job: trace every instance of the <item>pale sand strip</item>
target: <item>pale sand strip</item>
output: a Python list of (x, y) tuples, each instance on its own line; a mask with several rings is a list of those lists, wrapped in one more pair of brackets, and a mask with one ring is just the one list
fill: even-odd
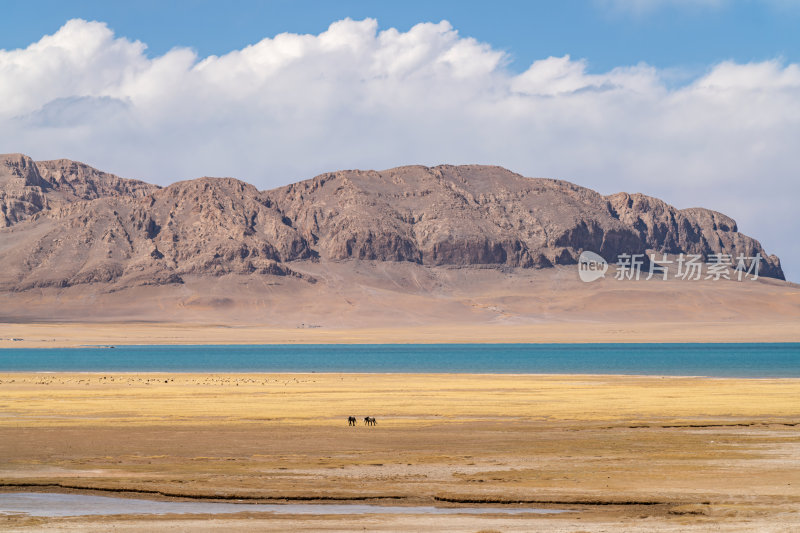
[(392, 328), (337, 329), (315, 328), (280, 328), (252, 325), (158, 323), (0, 323), (0, 348), (71, 347), (86, 345), (177, 344), (245, 344), (348, 343), (571, 343), (611, 342), (800, 342), (800, 324), (793, 320), (782, 322), (679, 322), (637, 323), (559, 322), (528, 324), (463, 324)]

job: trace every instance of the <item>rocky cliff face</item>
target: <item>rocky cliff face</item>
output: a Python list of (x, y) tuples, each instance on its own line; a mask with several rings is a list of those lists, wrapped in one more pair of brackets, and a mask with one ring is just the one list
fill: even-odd
[(7, 227), (25, 219), (47, 207), (47, 197), (45, 192), (52, 188), (51, 184), (42, 178), (35, 163), (29, 158), (20, 154), (11, 154), (7, 155), (0, 155), (0, 227)]
[(35, 162), (30, 158), (21, 154), (8, 154), (0, 156), (0, 227), (8, 227), (48, 208), (51, 202), (59, 204), (82, 200), (90, 200), (106, 197), (141, 197), (159, 189), (161, 187), (136, 180), (124, 179), (109, 173), (105, 173), (81, 163), (63, 159), (52, 161)]
[(124, 179), (114, 175), (100, 171), (82, 163), (64, 159), (58, 160), (36, 162), (36, 166), (41, 176), (45, 180), (55, 189), (72, 196), (76, 199), (90, 200), (103, 197), (121, 196), (132, 197), (141, 197), (158, 190), (159, 186), (132, 179)]
[(767, 259), (761, 274), (783, 279), (778, 258), (767, 255), (756, 240), (738, 233), (735, 222), (722, 214), (702, 209), (678, 210), (655, 198), (621, 193), (606, 198), (591, 190), (558, 180), (526, 178), (499, 167), (477, 166), (402, 167), (385, 171), (345, 171), (326, 174), (265, 193), (235, 179), (204, 178), (176, 183), (164, 188), (104, 173), (80, 163), (63, 160), (36, 163), (21, 154), (0, 155), (0, 288), (19, 291), (42, 287), (108, 282), (114, 286), (179, 283), (185, 275), (260, 274), (301, 276), (290, 267), (297, 260), (413, 262), (424, 265), (539, 267), (574, 263), (582, 250), (596, 251), (612, 262), (619, 253), (721, 253), (761, 255)]
[(16, 290), (53, 286), (59, 287), (96, 282), (122, 282), (126, 284), (149, 284), (180, 283), (185, 274), (256, 273), (282, 275), (295, 274), (282, 262), (312, 257), (312, 251), (275, 209), (264, 206), (256, 188), (236, 180), (204, 178), (175, 184), (144, 196), (114, 196), (88, 201), (50, 202), (48, 209), (24, 223), (11, 228), (1, 238), (4, 242), (0, 266), (16, 275), (6, 283)]
[(758, 241), (738, 232), (736, 222), (728, 216), (708, 209), (696, 208), (678, 210), (662, 201), (642, 194), (619, 193), (607, 197), (611, 211), (622, 222), (638, 231), (641, 240), (647, 248), (663, 253), (674, 254), (682, 253), (699, 254), (706, 258), (711, 254), (730, 254), (735, 258), (739, 253), (747, 257), (753, 257), (758, 253), (764, 258), (760, 270), (760, 274), (769, 277), (784, 279), (779, 259), (774, 255), (767, 255)]
[(379, 172), (347, 171), (327, 174), (266, 193), (322, 257), (332, 260), (353, 258), (387, 261), (411, 261), (427, 265), (505, 265), (515, 267), (545, 267), (557, 264), (573, 264), (582, 248), (596, 250), (608, 258), (622, 251), (644, 252), (644, 243), (635, 230), (616, 219), (609, 211), (607, 201), (596, 192), (561, 181), (525, 178), (500, 167), (474, 166), (443, 166), (432, 168), (410, 166)]

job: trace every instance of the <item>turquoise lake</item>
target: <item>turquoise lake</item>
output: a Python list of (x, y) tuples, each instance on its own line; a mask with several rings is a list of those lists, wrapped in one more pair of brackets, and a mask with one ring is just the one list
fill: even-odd
[(662, 344), (388, 344), (366, 345), (254, 345), (138, 346), (94, 347), (47, 349), (0, 349), (0, 371), (181, 372), (359, 372), (466, 373), (613, 374), (737, 377), (800, 377), (800, 343)]

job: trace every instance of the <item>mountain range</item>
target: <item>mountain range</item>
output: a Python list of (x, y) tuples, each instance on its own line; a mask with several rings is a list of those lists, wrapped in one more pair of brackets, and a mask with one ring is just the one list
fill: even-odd
[(582, 250), (593, 250), (612, 263), (620, 253), (700, 254), (705, 258), (715, 253), (763, 257), (760, 275), (783, 280), (779, 258), (767, 254), (756, 240), (738, 232), (736, 222), (726, 215), (703, 208), (677, 209), (660, 200), (641, 194), (620, 193), (607, 196), (565, 181), (524, 177), (498, 166), (406, 166), (382, 171), (340, 170), (265, 192), (233, 178), (199, 178), (163, 187), (119, 177), (71, 160), (38, 161), (17, 153), (0, 157), (0, 291), (25, 291), (39, 288), (102, 284), (111, 290), (140, 285), (180, 284), (187, 275), (218, 276), (228, 274), (294, 276), (314, 284), (315, 278), (292, 267), (295, 262), (341, 262), (353, 260), (454, 267), (543, 269), (575, 263)]

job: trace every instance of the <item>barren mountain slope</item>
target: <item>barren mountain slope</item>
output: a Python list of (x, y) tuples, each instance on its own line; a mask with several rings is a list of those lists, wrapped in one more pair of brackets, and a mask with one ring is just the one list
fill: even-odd
[(121, 178), (112, 174), (100, 171), (82, 163), (64, 159), (48, 161), (41, 161), (36, 163), (41, 177), (50, 183), (52, 187), (65, 193), (71, 193), (77, 199), (89, 200), (102, 197), (115, 196), (126, 196), (137, 197), (146, 195), (159, 189), (161, 187), (141, 181)]
[(316, 244), (321, 256), (334, 260), (347, 258), (418, 262), (427, 265), (475, 265), (490, 264), (525, 267), (547, 267), (557, 264), (573, 264), (582, 249), (591, 249), (611, 258), (621, 251), (641, 253), (645, 248), (636, 231), (613, 217), (604, 198), (593, 191), (561, 181), (525, 178), (500, 167), (474, 166), (441, 166), (433, 168), (410, 166), (379, 172), (346, 171), (327, 174), (267, 193), (307, 239)]
[(700, 254), (707, 258), (712, 254), (730, 254), (734, 256), (741, 254), (747, 257), (754, 257), (759, 253), (764, 260), (761, 264), (760, 273), (765, 276), (784, 279), (779, 259), (773, 255), (768, 257), (758, 241), (739, 232), (735, 220), (721, 213), (703, 208), (693, 208), (678, 210), (659, 199), (640, 194), (618, 193), (607, 197), (611, 210), (623, 223), (636, 229), (646, 247), (662, 253), (675, 254), (679, 253)]
[(322, 256), (335, 261), (347, 258), (418, 262), (427, 265), (502, 265), (518, 267), (547, 267), (558, 264), (574, 264), (582, 250), (593, 250), (612, 262), (621, 253), (644, 253), (647, 249), (665, 253), (696, 253), (706, 257), (714, 253), (764, 257), (761, 274), (783, 279), (779, 261), (776, 256), (767, 256), (757, 241), (738, 232), (733, 219), (706, 209), (678, 210), (655, 198), (622, 193), (607, 197), (564, 181), (524, 177), (499, 167), (471, 165), (459, 166), (444, 165), (432, 168), (411, 166), (381, 171), (343, 171), (326, 174), (265, 193)]
[(32, 219), (4, 230), (0, 244), (1, 288), (17, 291), (49, 286), (56, 287), (95, 283), (116, 284), (115, 289), (133, 285), (181, 283), (181, 275), (192, 273), (217, 275), (230, 272), (285, 275), (293, 272), (278, 262), (311, 257), (311, 252), (305, 243), (275, 210), (259, 202), (259, 193), (254, 187), (232, 179), (200, 179), (177, 183), (144, 196), (120, 196), (55, 203)]
[[(176, 183), (164, 188), (107, 174), (80, 163), (63, 160), (36, 163), (21, 154), (0, 156), (0, 192), (3, 220), (0, 236), (0, 289), (10, 294), (80, 286), (92, 294), (116, 293), (141, 286), (180, 286), (188, 275), (200, 301), (203, 285), (228, 274), (252, 277), (257, 286), (269, 286), (281, 276), (291, 276), (303, 287), (322, 281), (311, 293), (342, 295), (370, 284), (360, 261), (380, 268), (383, 281), (393, 287), (392, 299), (417, 292), (416, 285), (396, 281), (411, 274), (402, 265), (416, 265), (414, 280), (440, 278), (430, 268), (503, 269), (513, 277), (527, 270), (573, 264), (582, 250), (594, 250), (613, 262), (619, 253), (717, 253), (764, 256), (761, 275), (783, 279), (778, 257), (767, 255), (756, 240), (738, 233), (735, 222), (722, 214), (702, 209), (678, 210), (652, 197), (621, 193), (606, 198), (591, 190), (558, 180), (526, 178), (500, 167), (478, 166), (401, 167), (384, 171), (344, 171), (331, 173), (267, 192), (231, 178), (204, 178)], [(474, 278), (447, 276), (447, 291), (462, 291), (468, 298)], [(391, 303), (362, 296), (376, 305)], [(436, 294), (430, 287), (418, 294)], [(63, 296), (77, 299), (75, 290)]]
[(20, 154), (0, 155), (0, 227), (8, 227), (46, 208), (48, 204), (46, 193), (53, 186), (40, 176), (37, 166), (31, 159)]

